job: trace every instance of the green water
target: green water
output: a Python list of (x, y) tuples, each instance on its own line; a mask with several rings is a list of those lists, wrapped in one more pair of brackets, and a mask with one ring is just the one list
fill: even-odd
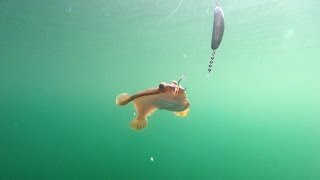
[[(281, 0), (221, 0), (225, 15), (226, 27), (222, 43), (217, 51), (212, 77), (207, 77), (207, 67), (211, 53), (210, 45), (211, 41), (213, 0), (183, 0), (179, 6), (180, 0), (142, 0), (120, 1), (103, 0), (89, 1), (59, 0), (55, 1), (35, 0), (24, 1), (10, 0), (0, 0), (0, 179), (174, 179), (255, 180), (320, 180), (320, 60), (319, 49), (320, 43), (319, 0)], [(181, 77), (186, 72), (188, 77), (180, 83), (188, 87), (187, 96), (191, 104), (189, 117), (181, 118), (168, 111), (156, 111), (149, 119), (148, 128), (141, 132), (130, 130), (129, 121), (134, 118), (134, 108), (132, 104), (122, 107), (115, 106), (115, 97), (122, 92), (134, 93)]]

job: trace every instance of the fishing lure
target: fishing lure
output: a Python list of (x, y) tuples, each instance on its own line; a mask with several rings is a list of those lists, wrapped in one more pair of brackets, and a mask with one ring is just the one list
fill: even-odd
[(224, 32), (224, 15), (223, 10), (220, 5), (220, 1), (218, 0), (216, 2), (216, 6), (214, 11), (214, 15), (213, 28), (212, 34), (211, 49), (213, 50), (211, 58), (210, 62), (209, 60), (208, 71), (209, 75), (212, 70), (212, 67), (213, 61), (215, 57), (215, 52), (216, 50), (219, 46), (222, 40)]

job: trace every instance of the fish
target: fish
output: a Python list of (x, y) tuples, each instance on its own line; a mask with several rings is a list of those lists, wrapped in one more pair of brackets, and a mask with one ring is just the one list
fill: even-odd
[(145, 129), (148, 125), (147, 117), (153, 114), (157, 109), (171, 111), (178, 116), (183, 117), (187, 116), (189, 112), (189, 108), (190, 104), (185, 93), (186, 89), (179, 85), (180, 81), (185, 77), (183, 76), (178, 82), (174, 80), (169, 83), (162, 82), (157, 86), (159, 87), (149, 88), (138, 93), (131, 95), (127, 93), (123, 93), (119, 94), (116, 98), (116, 104), (119, 106), (124, 106), (131, 102), (133, 102), (136, 112), (136, 116), (129, 124), (132, 129), (139, 131)]

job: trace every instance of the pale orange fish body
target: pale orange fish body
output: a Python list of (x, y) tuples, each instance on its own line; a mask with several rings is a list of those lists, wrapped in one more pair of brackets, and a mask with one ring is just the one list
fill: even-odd
[(175, 112), (176, 115), (183, 117), (187, 115), (189, 111), (190, 104), (187, 99), (185, 91), (175, 80), (168, 84), (166, 83), (160, 83), (157, 88), (150, 88), (138, 93), (131, 96), (129, 94), (125, 93), (120, 94), (116, 99), (116, 105), (123, 106), (132, 101), (133, 101), (136, 111), (137, 117), (130, 122), (130, 127), (136, 130), (141, 130), (147, 126), (147, 116), (150, 116), (154, 111), (158, 109), (162, 109)]

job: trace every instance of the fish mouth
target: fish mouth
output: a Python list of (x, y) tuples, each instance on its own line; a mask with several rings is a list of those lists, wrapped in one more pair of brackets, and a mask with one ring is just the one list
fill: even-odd
[(190, 107), (190, 104), (188, 100), (185, 100), (184, 104), (186, 108), (186, 109)]

